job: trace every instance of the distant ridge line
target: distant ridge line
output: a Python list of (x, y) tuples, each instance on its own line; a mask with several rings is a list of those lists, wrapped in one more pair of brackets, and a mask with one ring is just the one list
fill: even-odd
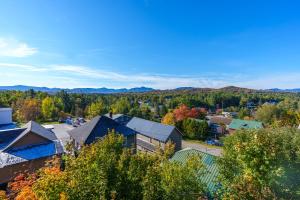
[(285, 93), (283, 92), (292, 93), (298, 93), (300, 92), (300, 88), (290, 89), (282, 89), (276, 88), (261, 90), (252, 89), (244, 88), (233, 86), (229, 86), (217, 89), (213, 88), (207, 88), (185, 87), (180, 87), (173, 89), (160, 90), (147, 87), (136, 87), (127, 89), (127, 88), (116, 89), (103, 87), (101, 88), (75, 88), (71, 89), (67, 88), (57, 88), (41, 87), (33, 86), (19, 85), (15, 85), (13, 86), (0, 86), (0, 91), (13, 91), (11, 90), (20, 91), (27, 91), (31, 89), (35, 91), (38, 91), (50, 93), (56, 93), (62, 90), (63, 90), (69, 93), (96, 94), (106, 94), (129, 93), (135, 93), (156, 92), (160, 92), (183, 91), (181, 92), (188, 91), (203, 91), (203, 92), (207, 91), (211, 91), (234, 92), (272, 92)]
[(56, 93), (62, 90), (63, 90), (69, 93), (99, 93), (103, 94), (122, 93), (128, 93), (147, 92), (153, 91), (156, 89), (145, 87), (137, 87), (128, 89), (124, 88), (118, 89), (104, 88), (106, 87), (98, 88), (75, 88), (71, 89), (67, 88), (54, 88), (42, 87), (30, 86), (20, 85), (17, 85), (13, 86), (0, 86), (0, 92), (1, 90), (3, 91), (7, 90), (10, 91), (14, 90), (19, 91), (26, 91), (31, 90), (52, 93)]

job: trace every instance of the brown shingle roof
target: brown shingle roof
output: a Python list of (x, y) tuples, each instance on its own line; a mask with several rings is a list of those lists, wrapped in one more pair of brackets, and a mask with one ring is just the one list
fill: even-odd
[(214, 116), (210, 118), (210, 123), (221, 124), (229, 125), (231, 123), (232, 119), (227, 117), (215, 116)]

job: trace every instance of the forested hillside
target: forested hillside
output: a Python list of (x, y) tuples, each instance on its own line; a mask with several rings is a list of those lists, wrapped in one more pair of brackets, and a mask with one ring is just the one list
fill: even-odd
[(298, 125), (298, 112), (300, 108), (300, 94), (296, 93), (285, 93), (267, 92), (231, 87), (217, 90), (205, 89), (195, 89), (163, 91), (158, 91), (143, 93), (98, 94), (86, 94), (68, 93), (63, 90), (54, 94), (29, 90), (24, 92), (16, 91), (4, 91), (0, 92), (0, 107), (12, 107), (14, 112), (14, 120), (17, 122), (26, 122), (30, 120), (43, 121), (56, 121), (60, 118), (67, 116), (85, 117), (89, 118), (112, 111), (114, 113), (121, 113), (153, 120), (160, 121), (169, 112), (177, 108), (181, 105), (185, 105), (189, 108), (201, 108), (208, 111), (217, 112), (223, 111), (238, 112), (239, 118), (256, 118), (268, 124), (275, 123), (279, 121), (283, 122), (289, 125)]

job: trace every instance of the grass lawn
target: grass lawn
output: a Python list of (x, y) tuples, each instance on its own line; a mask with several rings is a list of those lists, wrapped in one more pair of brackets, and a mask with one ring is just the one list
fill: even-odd
[(47, 122), (40, 122), (41, 125), (45, 125), (58, 124), (62, 124), (57, 121), (49, 121)]
[[(49, 122), (43, 121), (44, 122), (37, 121), (37, 123), (39, 123), (41, 125), (46, 125), (57, 124), (61, 124), (57, 121), (47, 121)], [(28, 123), (17, 123), (17, 127), (23, 127)]]

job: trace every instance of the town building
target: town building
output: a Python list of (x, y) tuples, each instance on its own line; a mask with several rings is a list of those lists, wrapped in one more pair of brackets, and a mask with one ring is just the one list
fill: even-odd
[(154, 152), (159, 148), (164, 149), (166, 144), (169, 142), (173, 143), (175, 146), (175, 151), (177, 151), (181, 150), (182, 146), (182, 133), (174, 126), (161, 124), (161, 123), (151, 121), (136, 117), (133, 117), (127, 124), (126, 126), (135, 131), (136, 131), (137, 135), (137, 149), (140, 150), (150, 152)]
[(0, 130), (4, 130), (16, 128), (16, 124), (14, 122), (13, 124), (12, 117), (12, 109), (10, 108), (0, 108)]
[(124, 114), (114, 114), (110, 112), (110, 113), (105, 114), (105, 116), (110, 118), (123, 125), (125, 125), (133, 118), (129, 116)]
[(94, 142), (98, 139), (100, 139), (104, 137), (108, 134), (109, 131), (113, 131), (113, 130), (118, 134), (122, 134), (124, 137), (125, 143), (124, 141), (124, 146), (126, 147), (130, 147), (135, 148), (136, 146), (136, 133), (135, 131), (120, 123), (108, 117), (104, 116), (97, 116), (90, 121), (68, 132), (70, 136), (73, 140), (74, 147), (79, 149), (82, 145), (86, 145), (90, 144)]
[(246, 129), (258, 129), (263, 128), (263, 123), (258, 121), (252, 120), (245, 120), (237, 119), (233, 119), (231, 123), (230, 123), (228, 127), (229, 133), (231, 133), (237, 130)]
[(201, 162), (205, 168), (206, 172), (199, 177), (200, 180), (207, 185), (209, 193), (208, 195), (209, 199), (214, 199), (213, 194), (220, 188), (220, 184), (218, 184), (218, 178), (219, 172), (218, 167), (216, 161), (216, 156), (207, 153), (202, 151), (190, 148), (186, 148), (184, 149), (179, 151), (174, 154), (170, 160), (172, 162), (178, 162), (184, 164), (186, 163), (191, 156), (198, 156), (201, 158)]
[(213, 116), (206, 116), (207, 121), (210, 129), (210, 133), (216, 137), (218, 137), (226, 133), (226, 131), (228, 127), (232, 120), (232, 118), (230, 117), (226, 117), (222, 115), (215, 115)]
[(98, 116), (92, 119), (91, 121), (86, 123), (81, 126), (68, 132), (70, 136), (73, 140), (75, 148), (79, 148), (83, 145), (92, 143), (96, 140), (103, 137), (107, 134), (109, 130), (113, 130), (117, 133), (122, 134), (125, 138), (126, 143), (125, 147), (133, 147), (139, 150), (150, 152), (154, 152), (158, 149), (164, 149), (166, 144), (169, 142), (175, 144), (175, 151), (181, 150), (182, 142), (182, 134), (175, 126), (167, 125), (136, 117), (132, 117), (122, 114), (115, 114), (109, 113), (103, 116)]
[(224, 112), (223, 110), (222, 115), (228, 118), (234, 118), (238, 116), (238, 113), (236, 112)]
[(59, 155), (63, 153), (63, 148), (60, 142), (52, 131), (45, 128), (33, 121), (29, 121), (23, 128), (18, 128), (0, 131), (0, 184), (4, 184), (12, 180), (18, 173), (27, 172), (32, 172), (44, 166), (46, 161), (50, 159), (55, 155)]

